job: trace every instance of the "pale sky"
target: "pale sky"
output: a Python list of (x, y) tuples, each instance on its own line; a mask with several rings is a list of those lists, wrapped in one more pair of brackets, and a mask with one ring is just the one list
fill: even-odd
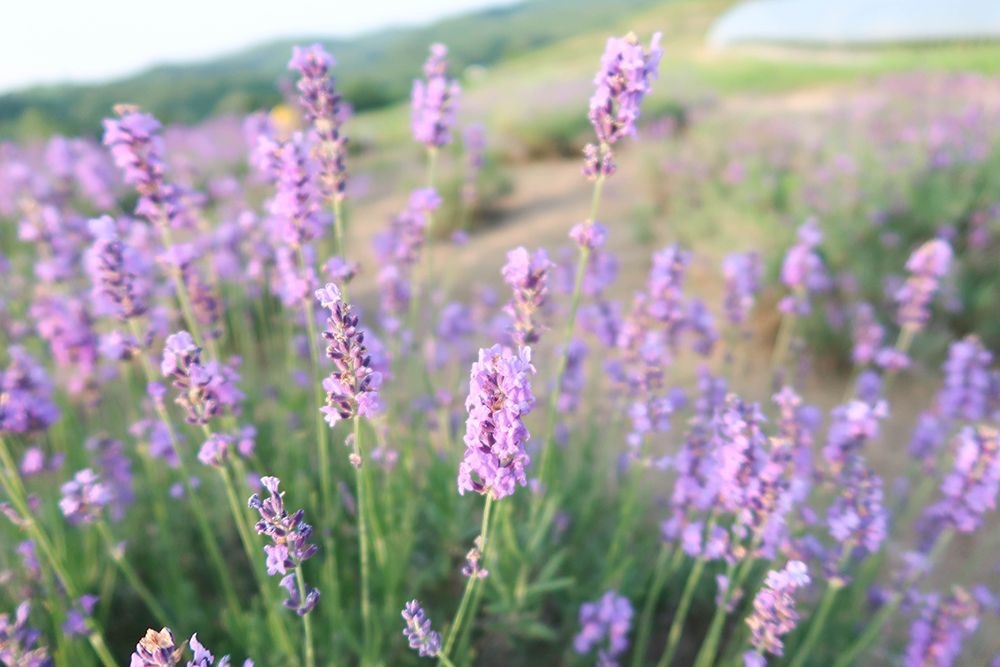
[(449, 15), (493, 5), (513, 4), (514, 0), (243, 0), (43, 0), (4, 0), (0, 5), (0, 92), (42, 83), (99, 81), (119, 77), (158, 63), (193, 61), (230, 52), (276, 38), (308, 36), (344, 36), (388, 26), (421, 24)]

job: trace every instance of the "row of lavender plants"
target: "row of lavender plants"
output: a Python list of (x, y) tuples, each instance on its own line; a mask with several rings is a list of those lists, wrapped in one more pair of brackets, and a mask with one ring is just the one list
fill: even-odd
[[(426, 154), (425, 181), (374, 242), (375, 266), (361, 267), (349, 242), (348, 107), (336, 92), (331, 57), (319, 46), (296, 49), (291, 60), (304, 127), (287, 133), (261, 114), (247, 120), (250, 171), (214, 174), (203, 191), (193, 185), (199, 164), (167, 161), (163, 127), (148, 113), (122, 104), (105, 123), (102, 144), (55, 138), (42, 153), (5, 144), (0, 159), (0, 212), (18, 222), (2, 230), (4, 371), (0, 383), (0, 466), (5, 522), (0, 557), (0, 661), (5, 665), (227, 665), (206, 646), (261, 665), (516, 664), (848, 666), (901, 659), (907, 667), (956, 664), (968, 637), (999, 604), (987, 586), (959, 586), (932, 576), (957, 539), (980, 532), (1000, 486), (1000, 379), (989, 350), (974, 336), (951, 342), (940, 389), (918, 417), (910, 444), (884, 441), (890, 386), (905, 370), (954, 258), (947, 237), (916, 243), (885, 309), (863, 308), (853, 331), (854, 373), (844, 399), (827, 417), (803, 396), (797, 339), (811, 302), (828, 284), (822, 224), (807, 220), (780, 265), (781, 327), (770, 355), (771, 396), (740, 395), (739, 357), (746, 354), (765, 258), (749, 249), (724, 259), (725, 300), (714, 309), (685, 289), (691, 250), (675, 244), (654, 253), (647, 284), (625, 303), (612, 297), (618, 263), (605, 244), (615, 225), (600, 222), (602, 189), (615, 175), (618, 149), (632, 135), (662, 55), (657, 34), (647, 48), (630, 35), (607, 41), (588, 109), (595, 140), (585, 148), (583, 174), (594, 183), (590, 215), (567, 230), (577, 257), (559, 264), (544, 249), (512, 248), (502, 269), (505, 297), (485, 285), (462, 292), (444, 269), (466, 239), (445, 242), (435, 233), (439, 161), (453, 138), (460, 87), (448, 72), (446, 48), (435, 45), (412, 94), (412, 137)], [(884, 481), (865, 460), (874, 444), (898, 451), (900, 478)], [(474, 191), (483, 142), (466, 140), (467, 189)], [(675, 369), (686, 355), (705, 359), (693, 382)], [(210, 160), (216, 150), (209, 140), (187, 151)]]

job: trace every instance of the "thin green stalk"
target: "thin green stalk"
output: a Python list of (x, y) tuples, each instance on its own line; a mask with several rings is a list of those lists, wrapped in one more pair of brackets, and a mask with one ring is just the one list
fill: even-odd
[(806, 637), (796, 650), (795, 654), (788, 667), (802, 667), (810, 656), (813, 648), (821, 635), (835, 599), (844, 584), (839, 580), (834, 580), (828, 584), (813, 619), (810, 624)]
[[(657, 667), (669, 667), (672, 663), (679, 645), (681, 634), (694, 592), (701, 578), (706, 562), (703, 557), (698, 557), (690, 572), (668, 633), (668, 641), (664, 652), (657, 664)], [(732, 569), (731, 564), (727, 573)]]
[[(844, 650), (840, 652), (832, 667), (851, 667), (870, 645), (881, 635), (886, 624), (901, 604), (903, 597), (902, 593), (896, 592), (890, 600), (883, 605), (867, 625), (863, 633), (851, 644)], [(928, 558), (928, 567), (931, 567), (947, 547), (954, 535), (953, 530), (949, 529), (938, 537)], [(906, 590), (916, 581), (914, 576), (900, 586), (898, 590)]]
[(353, 418), (353, 451), (355, 459), (354, 463), (356, 483), (358, 532), (361, 585), (361, 607), (363, 627), (363, 655), (362, 664), (366, 663), (370, 655), (372, 635), (370, 600), (370, 573), (369, 569), (367, 501), (366, 486), (364, 482), (364, 474), (362, 469), (363, 461), (361, 442), (361, 416), (356, 414)]
[[(447, 666), (449, 662), (447, 657), (461, 631), (462, 626), (472, 595), (473, 590), (481, 578), (474, 576), (467, 577), (465, 588), (453, 623), (448, 632), (447, 639), (442, 650), (438, 656), (440, 664)], [(481, 560), (485, 561), (488, 544), (488, 532), (493, 500), (492, 494), (487, 492), (483, 513), (480, 535)]]
[(792, 312), (783, 312), (778, 332), (772, 351), (770, 368), (772, 376), (778, 371), (783, 369), (785, 364), (785, 360), (792, 338), (797, 318), (793, 310)]
[(704, 640), (694, 663), (694, 667), (711, 667), (714, 663), (729, 607), (733, 594), (740, 589), (748, 576), (754, 562), (753, 553), (757, 550), (758, 540), (754, 540), (749, 549), (748, 554), (740, 564), (734, 579), (733, 574), (734, 565), (730, 564), (727, 568), (726, 574), (728, 586), (722, 601), (716, 608), (707, 634)]
[[(177, 297), (189, 331), (197, 345), (206, 347), (213, 358), (220, 359), (214, 340), (203, 335), (194, 313), (190, 298), (179, 268), (168, 271), (171, 275)], [(173, 239), (168, 220), (162, 220), (157, 226), (160, 232), (163, 245), (169, 251), (174, 245)]]
[[(0, 467), (4, 473), (0, 475), (0, 483), (21, 519), (25, 530), (36, 546), (40, 548), (45, 558), (65, 592), (73, 600), (79, 598), (78, 590), (45, 534), (35, 521), (34, 514), (28, 504), (26, 491), (5, 439), (0, 436)], [(117, 667), (105, 643), (101, 629), (93, 618), (85, 620), (89, 631), (88, 640), (97, 657), (105, 667)]]
[(648, 590), (638, 626), (632, 662), (632, 667), (640, 667), (644, 662), (652, 627), (652, 617), (663, 588), (683, 556), (683, 550), (676, 546), (671, 550), (665, 541), (661, 546), (657, 559), (651, 584)]
[[(304, 643), (305, 667), (315, 667), (315, 657), (311, 626), (311, 617), (309, 612), (301, 616), (303, 622), (304, 634)], [(302, 567), (300, 564), (296, 569), (296, 580), (300, 599), (304, 601), (306, 597), (304, 577), (302, 571)]]
[(169, 616), (155, 596), (142, 581), (123, 553), (117, 547), (106, 521), (102, 520), (97, 523), (98, 531), (110, 556), (131, 586), (143, 601), (147, 608), (153, 615), (156, 621), (161, 627), (170, 625)]

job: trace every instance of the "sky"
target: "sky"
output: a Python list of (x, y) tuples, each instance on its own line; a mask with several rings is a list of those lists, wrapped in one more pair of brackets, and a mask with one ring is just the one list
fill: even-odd
[(36, 84), (101, 81), (116, 78), (159, 63), (195, 61), (279, 38), (307, 36), (347, 36), (388, 26), (422, 24), (448, 15), (499, 4), (512, 4), (514, 0), (242, 0), (170, 0), (162, 3), (145, 0), (12, 0), (4, 3), (0, 25), (0, 92)]

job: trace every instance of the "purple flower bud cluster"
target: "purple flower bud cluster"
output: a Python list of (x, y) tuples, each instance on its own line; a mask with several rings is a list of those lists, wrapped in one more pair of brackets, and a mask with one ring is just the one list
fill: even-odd
[(52, 667), (54, 661), (49, 657), (47, 648), (38, 645), (42, 633), (28, 625), (31, 606), (29, 602), (25, 601), (18, 606), (12, 619), (7, 613), (0, 614), (0, 663), (17, 667)]
[(414, 79), (411, 96), (411, 124), (414, 140), (430, 148), (437, 148), (448, 144), (452, 141), (451, 131), (455, 121), (457, 99), (460, 93), (460, 87), (457, 81), (448, 78), (447, 47), (439, 42), (431, 46), (430, 55), (423, 68), (426, 80)]
[(441, 637), (439, 633), (432, 630), (431, 620), (427, 617), (420, 603), (416, 600), (411, 600), (405, 604), (401, 614), (406, 624), (403, 633), (409, 643), (410, 648), (417, 651), (420, 657), (436, 657), (441, 650)]
[(110, 518), (114, 521), (120, 521), (124, 518), (125, 512), (134, 500), (132, 464), (125, 452), (125, 445), (121, 441), (103, 437), (87, 438), (85, 448), (93, 455), (93, 466), (111, 495), (108, 509)]
[(822, 455), (826, 461), (833, 476), (837, 476), (852, 456), (860, 451), (866, 442), (878, 439), (880, 422), (888, 416), (888, 407), (885, 401), (879, 400), (874, 403), (857, 400), (852, 400), (847, 403), (834, 408), (831, 414), (832, 420), (827, 436), (827, 442), (822, 451)]
[(830, 279), (816, 250), (823, 238), (818, 222), (814, 219), (808, 219), (797, 231), (797, 242), (787, 251), (781, 271), (781, 281), (793, 293), (781, 301), (779, 308), (786, 313), (807, 314), (810, 310), (809, 293), (814, 292), (822, 292), (828, 290), (831, 284)]
[(49, 350), (57, 366), (65, 371), (66, 389), (73, 395), (83, 395), (90, 403), (96, 403), (99, 397), (97, 393), (97, 367), (100, 359), (98, 338), (93, 326), (93, 320), (83, 300), (75, 297), (54, 292), (41, 295), (32, 305), (30, 313), (36, 322), (38, 333), (49, 344)]
[(723, 261), (723, 272), (726, 288), (724, 306), (727, 317), (733, 326), (739, 326), (744, 324), (754, 304), (755, 298), (761, 287), (762, 271), (762, 266), (759, 254), (755, 252), (729, 254)]
[(176, 403), (185, 409), (187, 422), (193, 424), (206, 424), (225, 409), (235, 412), (245, 395), (235, 386), (240, 377), (233, 366), (220, 364), (214, 360), (203, 365), (201, 361), (201, 350), (187, 331), (181, 331), (169, 336), (166, 341), (161, 362), (161, 371), (164, 376), (174, 378), (172, 385), (179, 390)]
[(887, 513), (884, 506), (883, 481), (874, 471), (867, 467), (859, 456), (854, 456), (843, 470), (838, 481), (839, 494), (830, 507), (827, 521), (830, 533), (833, 538), (848, 549), (861, 549), (870, 554), (877, 553), (887, 536)]
[(589, 654), (595, 647), (598, 649), (597, 664), (603, 667), (617, 667), (617, 660), (629, 647), (628, 635), (630, 631), (634, 613), (630, 600), (614, 591), (607, 591), (600, 599), (581, 605), (579, 615), (580, 630), (573, 640), (574, 651), (581, 655)]
[(919, 614), (911, 626), (909, 640), (904, 654), (903, 663), (905, 667), (952, 667), (960, 654), (965, 639), (978, 628), (981, 609), (975, 597), (961, 587), (955, 587), (949, 596), (944, 597), (937, 592), (919, 596)]
[[(130, 667), (180, 667), (188, 642), (183, 642), (178, 647), (172, 631), (165, 627), (158, 631), (149, 628), (136, 646), (135, 650), (131, 656)], [(227, 667), (231, 664), (229, 656), (225, 656), (216, 663), (214, 655), (199, 641), (195, 633), (190, 639), (190, 645), (192, 652), (192, 660), (186, 662), (186, 667)], [(243, 667), (253, 667), (253, 661), (249, 659), (243, 662)]]
[(293, 248), (299, 248), (320, 236), (329, 219), (321, 210), (316, 196), (315, 187), (307, 160), (305, 141), (301, 134), (295, 134), (291, 139), (278, 145), (275, 156), (277, 167), (276, 191), (269, 203), (269, 210), (281, 241)]
[(357, 415), (373, 418), (382, 410), (378, 391), (383, 375), (373, 369), (364, 334), (359, 328), (359, 317), (353, 314), (351, 305), (344, 301), (339, 289), (332, 283), (328, 283), (325, 287), (316, 291), (315, 296), (320, 305), (329, 311), (328, 326), (322, 336), (328, 343), (325, 355), (335, 363), (335, 371), (323, 381), (323, 387), (327, 393), (327, 405), (321, 408), (327, 422), (332, 428), (338, 421), (349, 419)]
[(954, 463), (952, 471), (946, 475), (941, 485), (942, 499), (927, 508), (927, 517), (950, 526), (960, 532), (972, 532), (980, 526), (986, 512), (996, 509), (997, 497), (1000, 492), (1000, 432), (991, 426), (980, 425), (975, 427), (969, 426), (962, 429), (955, 439)]
[(96, 522), (100, 518), (103, 508), (112, 501), (113, 495), (111, 491), (94, 471), (88, 468), (77, 472), (73, 478), (62, 485), (61, 490), (62, 497), (59, 503), (60, 509), (70, 524), (88, 524)]
[(317, 176), (318, 186), (324, 198), (328, 200), (338, 199), (343, 200), (346, 195), (346, 139), (341, 133), (341, 127), (350, 111), (336, 91), (334, 79), (328, 70), (335, 64), (333, 57), (325, 51), (319, 43), (308, 47), (295, 47), (288, 68), (299, 73), (300, 77), (296, 85), (299, 92), (299, 102), (308, 121), (312, 124), (313, 138), (313, 157), (319, 167)]
[(952, 250), (948, 242), (942, 239), (934, 239), (923, 244), (914, 251), (906, 263), (906, 269), (910, 272), (910, 276), (894, 295), (898, 305), (897, 320), (900, 326), (916, 330), (922, 329), (930, 319), (930, 306), (942, 280), (948, 273), (952, 258)]
[(12, 346), (7, 350), (11, 361), (0, 377), (0, 433), (27, 434), (48, 429), (59, 418), (59, 409), (52, 400), (52, 386), (44, 367), (39, 364), (20, 346)]
[(746, 667), (764, 667), (766, 661), (764, 657), (765, 652), (777, 656), (782, 656), (784, 648), (782, 637), (796, 628), (799, 619), (794, 596), (796, 591), (808, 585), (810, 581), (805, 563), (798, 561), (789, 561), (783, 570), (773, 570), (768, 572), (764, 585), (758, 592), (753, 601), (753, 611), (747, 619), (747, 623), (751, 631), (751, 644), (754, 650), (747, 652), (744, 657)]
[(104, 306), (101, 311), (111, 313), (122, 320), (126, 320), (143, 315), (147, 310), (143, 294), (139, 291), (135, 274), (128, 258), (129, 250), (119, 235), (115, 221), (109, 215), (90, 221), (90, 229), (96, 239), (91, 249), (90, 262), (96, 302)]
[(125, 183), (134, 187), (140, 196), (139, 209), (160, 208), (165, 194), (165, 169), (163, 140), (160, 135), (161, 125), (152, 115), (141, 112), (136, 106), (120, 105), (114, 108), (117, 118), (104, 119), (103, 123), (104, 129), (103, 144), (109, 148), (115, 165), (121, 170)]
[(213, 466), (217, 467), (222, 466), (227, 459), (233, 443), (232, 436), (216, 433), (211, 433), (199, 450), (198, 455), (199, 461), (205, 465)]
[(300, 597), (293, 571), (317, 552), (317, 547), (309, 542), (313, 528), (304, 522), (304, 510), (300, 509), (290, 516), (286, 510), (283, 499), (284, 493), (279, 491), (280, 480), (275, 477), (261, 477), (260, 483), (270, 496), (262, 501), (257, 494), (252, 494), (247, 506), (258, 511), (261, 517), (255, 526), (258, 534), (270, 537), (274, 543), (265, 546), (267, 573), (272, 576), (284, 575), (280, 583), (288, 592), (289, 596), (284, 605), (301, 616), (308, 614), (318, 603), (320, 594), (317, 588), (309, 589), (304, 600)]
[(586, 151), (585, 172), (593, 176), (598, 174), (609, 175), (614, 168), (610, 147), (623, 137), (635, 134), (642, 100), (651, 90), (651, 82), (658, 77), (658, 69), (663, 50), (660, 46), (661, 33), (655, 33), (652, 38), (648, 50), (643, 48), (634, 34), (630, 33), (622, 38), (609, 38), (594, 83), (596, 89), (590, 100), (589, 120), (594, 128), (599, 146), (588, 146)]
[(864, 367), (875, 361), (877, 355), (881, 349), (885, 335), (885, 329), (878, 321), (873, 307), (867, 303), (859, 303), (855, 309), (853, 320), (853, 340), (852, 361), (856, 367)]
[(512, 299), (505, 307), (505, 311), (514, 321), (513, 339), (518, 346), (535, 344), (541, 337), (542, 325), (537, 320), (537, 314), (545, 305), (548, 287), (548, 277), (553, 265), (544, 249), (540, 248), (532, 253), (522, 246), (508, 252), (507, 261), (501, 271), (504, 281), (512, 289)]
[(572, 338), (565, 351), (566, 363), (560, 388), (560, 394), (557, 400), (557, 408), (561, 414), (570, 414), (576, 411), (579, 404), (581, 395), (585, 385), (585, 364), (588, 353), (588, 347), (584, 341), (577, 338)]
[(465, 403), (468, 414), (464, 439), (466, 449), (458, 472), (458, 489), (460, 494), (470, 491), (498, 499), (512, 495), (517, 485), (525, 486), (527, 482), (525, 469), (531, 460), (524, 448), (530, 435), (522, 420), (534, 407), (535, 401), (529, 378), (536, 372), (531, 363), (531, 349), (525, 346), (516, 352), (498, 345), (489, 348), (480, 350), (478, 361), (472, 365), (470, 373), (470, 391)]
[(947, 359), (943, 367), (944, 382), (937, 398), (937, 405), (943, 418), (976, 421), (988, 419), (995, 398), (996, 382), (990, 368), (994, 357), (975, 336), (970, 336), (950, 344)]

